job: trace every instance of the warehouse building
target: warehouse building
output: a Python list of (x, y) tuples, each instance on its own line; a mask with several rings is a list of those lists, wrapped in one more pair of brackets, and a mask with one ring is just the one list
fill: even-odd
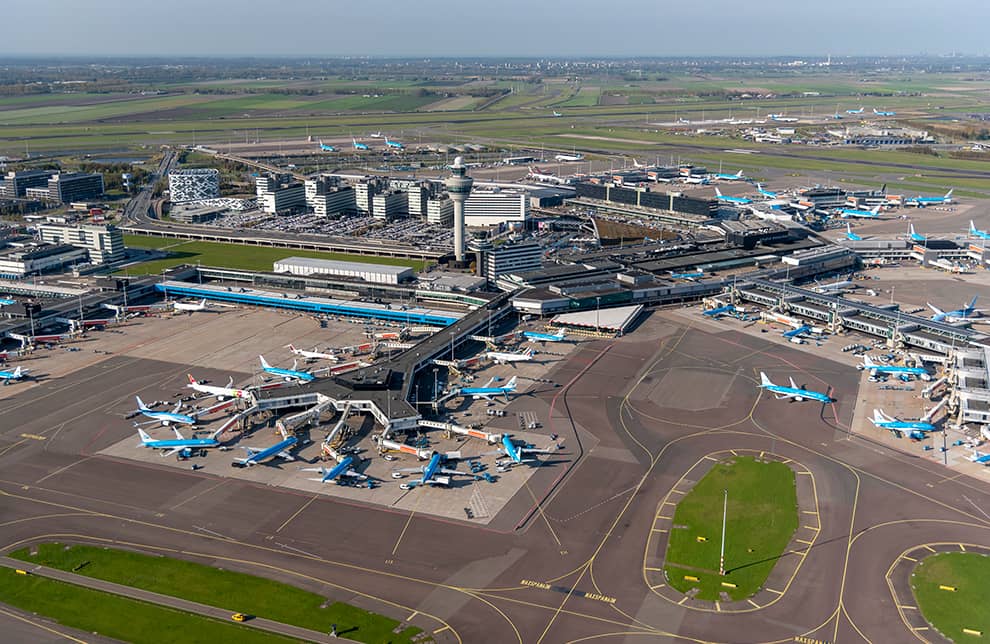
[(274, 263), (273, 271), (277, 273), (287, 273), (304, 276), (317, 274), (358, 279), (371, 283), (386, 284), (395, 284), (412, 280), (414, 276), (414, 272), (411, 268), (403, 266), (373, 264), (298, 257), (288, 257)]

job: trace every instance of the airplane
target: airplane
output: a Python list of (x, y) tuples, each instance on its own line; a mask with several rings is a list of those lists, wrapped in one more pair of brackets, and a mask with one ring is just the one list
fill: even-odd
[(928, 303), (928, 307), (935, 313), (931, 318), (933, 321), (950, 323), (963, 321), (980, 315), (981, 311), (976, 309), (975, 307), (978, 296), (974, 296), (969, 304), (960, 309), (949, 311), (944, 311)]
[(816, 285), (815, 290), (821, 293), (833, 292), (856, 288), (851, 279), (842, 279), (833, 282)]
[(983, 239), (990, 239), (990, 232), (976, 228), (972, 220), (971, 219), (968, 232), (971, 236)]
[(357, 142), (352, 136), (352, 144), (354, 149), (366, 151), (370, 149), (368, 145), (361, 142)]
[(239, 463), (243, 467), (249, 467), (271, 458), (277, 457), (291, 461), (296, 459), (288, 450), (298, 443), (298, 439), (295, 435), (287, 438), (272, 446), (262, 449), (250, 447), (243, 447), (249, 455), (245, 458), (234, 458), (235, 463)]
[(866, 210), (851, 208), (843, 208), (839, 210), (839, 213), (842, 218), (854, 217), (852, 218), (879, 218), (882, 205), (878, 205), (871, 210)]
[(165, 411), (156, 411), (148, 408), (138, 396), (135, 396), (138, 406), (137, 411), (141, 414), (154, 420), (160, 421), (162, 425), (167, 426), (173, 423), (192, 425), (198, 422), (194, 416), (178, 413), (182, 406), (182, 401), (179, 401), (171, 412)]
[(533, 360), (534, 352), (532, 348), (528, 348), (524, 352), (520, 353), (490, 351), (485, 353), (486, 358), (500, 364), (507, 364), (517, 362)]
[(304, 358), (307, 360), (316, 360), (323, 359), (335, 362), (339, 361), (338, 357), (332, 354), (324, 353), (316, 351), (316, 347), (311, 351), (296, 348), (291, 344), (287, 345), (287, 346), (293, 354)]
[(764, 189), (761, 183), (756, 184), (759, 194), (771, 199), (774, 199), (778, 197), (778, 193), (773, 191), (769, 191)]
[(380, 132), (369, 134), (370, 139), (371, 138), (379, 138), (377, 139), (383, 138), (383, 135), (381, 131), (378, 131)]
[(927, 236), (916, 233), (912, 222), (909, 226), (909, 239), (914, 242), (921, 243), (926, 243), (928, 240)]
[(389, 140), (387, 136), (384, 137), (384, 139), (386, 146), (394, 149), (405, 150), (405, 145), (398, 141)]
[(727, 196), (722, 194), (720, 190), (716, 187), (715, 191), (717, 200), (725, 202), (732, 204), (736, 204), (743, 205), (752, 203), (751, 199), (744, 197)]
[(493, 396), (503, 396), (508, 401), (510, 393), (514, 393), (517, 385), (517, 377), (513, 376), (505, 385), (500, 387), (492, 386), (495, 382), (494, 376), (484, 387), (480, 387), (460, 388), (459, 395), (466, 397), (471, 397), (475, 399), (483, 399), (491, 401)]
[(12, 370), (0, 370), (0, 379), (4, 379), (4, 385), (8, 384), (12, 381), (17, 381), (22, 379), (25, 377), (29, 370), (19, 366)]
[(553, 116), (556, 117), (561, 117), (564, 115), (561, 113), (556, 111), (552, 111)]
[(794, 117), (787, 117), (782, 114), (768, 114), (768, 119), (777, 122), (793, 123), (798, 122), (799, 119)]
[(555, 334), (550, 334), (528, 331), (523, 331), (523, 335), (527, 340), (545, 342), (559, 342), (564, 341), (565, 337), (563, 329), (562, 329)]
[(316, 472), (320, 474), (320, 478), (310, 478), (309, 480), (325, 483), (343, 477), (354, 478), (360, 480), (367, 480), (367, 476), (349, 468), (354, 462), (353, 456), (346, 456), (340, 462), (330, 469), (324, 467), (310, 468), (302, 468), (301, 471)]
[(542, 170), (537, 167), (530, 166), (527, 178), (533, 179), (540, 182), (553, 183), (559, 183), (560, 179), (555, 175), (546, 171)]
[(724, 305), (702, 312), (703, 315), (709, 317), (717, 318), (723, 314), (732, 313), (736, 311), (736, 307), (733, 305)]
[[(473, 476), (472, 474), (454, 469), (443, 468), (443, 464), (448, 457), (438, 452), (434, 452), (428, 462), (424, 465), (412, 468), (406, 468), (395, 470), (392, 475), (395, 478), (400, 478), (404, 472), (421, 472), (421, 478), (400, 484), (400, 489), (409, 490), (422, 485), (449, 485), (451, 475), (464, 475)], [(445, 476), (435, 476), (439, 473)]]
[(253, 395), (247, 389), (233, 388), (233, 378), (231, 377), (226, 387), (216, 386), (203, 384), (197, 381), (191, 374), (187, 374), (188, 379), (190, 384), (186, 386), (197, 392), (215, 396), (221, 401), (225, 398), (249, 398)]
[(543, 448), (525, 447), (520, 447), (514, 442), (509, 434), (503, 434), (501, 439), (502, 447), (496, 452), (502, 454), (510, 460), (510, 465), (520, 464), (530, 462), (538, 462), (537, 458), (524, 458), (529, 454), (552, 454), (551, 450)]
[(969, 459), (972, 462), (985, 465), (990, 464), (990, 454), (982, 454), (978, 451), (974, 449), (973, 454)]
[(9, 306), (15, 304), (16, 304), (16, 300), (5, 298), (0, 298), (0, 306)]
[(336, 152), (337, 150), (334, 146), (325, 144), (320, 140), (319, 139), (319, 144), (320, 148), (322, 151), (331, 152)]
[(555, 155), (554, 159), (559, 162), (573, 162), (580, 161), (584, 160), (584, 155), (577, 153), (567, 154), (563, 153), (559, 153)]
[(741, 169), (738, 173), (734, 174), (717, 173), (713, 176), (717, 179), (731, 181), (737, 181), (735, 180), (743, 181), (747, 179), (744, 175)]
[(828, 394), (806, 389), (801, 387), (798, 387), (792, 378), (790, 378), (790, 386), (775, 385), (764, 372), (760, 372), (761, 380), (760, 388), (765, 389), (776, 395), (777, 399), (790, 399), (794, 401), (799, 402), (806, 400), (812, 400), (820, 402), (824, 404), (834, 402), (834, 399)]
[(177, 301), (172, 303), (173, 310), (178, 311), (182, 311), (191, 313), (205, 311), (209, 309), (206, 303), (206, 299), (202, 298), (198, 303)]
[(891, 117), (896, 115), (896, 113), (891, 111), (878, 111), (875, 107), (873, 110), (874, 115), (885, 117)]
[(908, 199), (905, 203), (909, 205), (914, 205), (918, 207), (924, 207), (928, 205), (935, 205), (948, 204), (952, 203), (952, 194), (955, 189), (950, 189), (943, 197), (927, 197), (919, 196), (914, 199)]
[(870, 421), (879, 428), (891, 430), (896, 436), (900, 437), (904, 431), (907, 431), (910, 438), (920, 440), (924, 438), (926, 433), (937, 431), (937, 429), (930, 421), (931, 413), (935, 411), (939, 407), (935, 407), (929, 414), (917, 421), (904, 421), (888, 415), (884, 413), (882, 409), (875, 409)]
[(669, 272), (669, 277), (672, 279), (683, 279), (690, 280), (699, 279), (704, 277), (704, 270), (697, 270), (699, 271), (677, 273), (673, 272)]
[(852, 232), (849, 222), (847, 222), (846, 231), (845, 236), (847, 240), (854, 241), (861, 241), (865, 238), (857, 234)]
[(709, 177), (705, 176), (688, 175), (681, 178), (681, 179), (685, 184), (689, 184), (706, 185), (710, 183)]
[(184, 438), (177, 428), (173, 428), (176, 438), (172, 439), (159, 440), (152, 437), (138, 426), (138, 431), (141, 441), (140, 445), (147, 448), (164, 450), (161, 456), (166, 457), (186, 449), (194, 449), (218, 447), (220, 444), (216, 437), (223, 429), (218, 430), (208, 438)]
[(632, 160), (633, 164), (633, 167), (637, 169), (646, 168), (647, 166), (638, 162), (637, 159), (633, 158)]
[(312, 374), (295, 370), (295, 362), (292, 369), (287, 369), (272, 367), (260, 354), (259, 357), (263, 371), (270, 374), (283, 377), (286, 380), (294, 380), (300, 382), (310, 382), (316, 379)]
[(783, 337), (787, 338), (790, 341), (797, 344), (804, 344), (802, 337), (812, 331), (812, 327), (808, 325), (802, 325), (798, 327), (783, 333)]
[(864, 112), (864, 108), (860, 107), (859, 109), (848, 109), (847, 108), (846, 113), (852, 115), (857, 114), (861, 114)]
[(925, 368), (917, 367), (887, 365), (881, 365), (874, 363), (868, 354), (864, 354), (862, 364), (856, 367), (861, 370), (866, 370), (870, 372), (872, 377), (876, 377), (878, 374), (901, 375), (915, 376), (925, 381), (930, 381), (932, 377)]

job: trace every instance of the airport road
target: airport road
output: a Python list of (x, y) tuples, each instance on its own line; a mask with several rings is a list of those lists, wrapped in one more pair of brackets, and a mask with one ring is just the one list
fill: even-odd
[[(560, 434), (568, 452), (579, 459), (558, 482), (559, 467), (537, 473), (488, 528), (291, 491), (203, 474), (90, 454), (123, 436), (101, 435), (96, 417), (66, 427), (56, 441), (23, 440), (16, 429), (0, 435), (0, 500), (3, 550), (46, 539), (129, 545), (281, 580), (415, 624), (439, 641), (555, 642), (607, 637), (655, 641), (768, 642), (804, 637), (824, 641), (903, 641), (909, 638), (884, 580), (888, 568), (906, 548), (923, 543), (954, 541), (990, 545), (989, 486), (849, 431), (860, 376), (852, 366), (824, 359), (822, 355), (733, 331), (705, 331), (677, 317), (654, 312), (632, 335), (613, 341), (584, 341), (548, 376), (566, 386), (520, 397), (508, 406), (530, 409), (537, 403), (552, 411), (546, 429)], [(770, 452), (800, 463), (814, 479), (820, 535), (800, 554), (802, 565), (789, 585), (764, 591), (744, 613), (670, 600), (649, 586), (649, 567), (662, 567), (662, 553), (646, 551), (660, 502), (671, 490), (688, 488), (681, 478), (701, 458), (730, 449)], [(759, 370), (818, 389), (833, 386), (836, 404), (791, 403), (760, 395), (754, 383)], [(37, 391), (13, 397), (20, 421), (39, 415), (47, 424), (68, 422)], [(82, 381), (87, 370), (63, 378), (62, 399), (69, 408), (79, 396), (106, 403)], [(102, 386), (123, 396), (134, 373), (122, 368), (103, 377)]]

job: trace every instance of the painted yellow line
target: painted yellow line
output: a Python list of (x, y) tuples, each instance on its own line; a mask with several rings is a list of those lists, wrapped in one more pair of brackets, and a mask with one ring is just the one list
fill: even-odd
[(765, 451), (761, 451), (759, 455), (759, 459), (762, 459), (764, 457)]
[(314, 495), (294, 513), (279, 526), (279, 528), (274, 532), (279, 533), (283, 529), (294, 519), (300, 514), (311, 504), (317, 499), (319, 495)]
[(805, 525), (807, 526), (802, 526), (803, 528), (816, 531), (820, 531), (820, 527)]
[(928, 545), (927, 545), (922, 546), (930, 551), (930, 552), (934, 553), (937, 551)]
[(769, 588), (766, 588), (767, 591), (772, 592), (778, 595), (782, 595), (785, 594), (781, 591)]
[(716, 601), (715, 604), (716, 612), (721, 612), (721, 608), (720, 607), (719, 602)]
[(656, 589), (665, 587), (665, 584), (656, 584), (658, 585), (650, 586), (651, 590), (656, 590)]
[(760, 608), (762, 607), (751, 599), (747, 599), (747, 600), (750, 604), (756, 608)]
[(714, 461), (718, 461), (719, 460), (709, 455), (704, 457), (705, 459)]
[(659, 515), (655, 518), (657, 518), (657, 520), (672, 520), (672, 517)]
[(912, 562), (917, 562), (917, 559), (911, 557), (906, 555), (902, 555), (902, 558)]
[(960, 543), (961, 544), (958, 544), (959, 547), (962, 552), (966, 552), (966, 549), (964, 545)]
[(818, 515), (818, 511), (804, 510), (803, 513), (817, 516)]
[(667, 529), (654, 529), (656, 528), (652, 529), (652, 532), (665, 533), (669, 532), (668, 531)]
[(734, 450), (730, 450), (732, 449), (729, 450), (734, 456), (738, 456), (738, 453)]
[(418, 611), (414, 610), (404, 621), (408, 622), (415, 618), (419, 613)]
[(662, 571), (663, 569), (664, 568), (650, 567), (646, 567), (643, 569), (650, 571)]
[(436, 634), (442, 632), (451, 628), (449, 625), (446, 625), (442, 627), (434, 630), (433, 633)]
[(800, 474), (811, 475), (811, 472), (809, 471), (800, 471), (796, 473)]
[(688, 598), (689, 597), (685, 596), (678, 602), (678, 605), (682, 605)]
[(898, 608), (903, 609), (917, 610), (917, 606), (903, 605), (899, 605)]
[(927, 630), (930, 628), (926, 626), (920, 626), (918, 627), (913, 627), (912, 630), (917, 631), (922, 631)]
[(47, 440), (47, 437), (41, 435), (29, 433), (20, 433), (20, 437), (27, 439), (37, 440), (38, 441), (42, 441)]
[(394, 556), (407, 529), (415, 513), (413, 510), (409, 515), (405, 524), (394, 546), (391, 554)]

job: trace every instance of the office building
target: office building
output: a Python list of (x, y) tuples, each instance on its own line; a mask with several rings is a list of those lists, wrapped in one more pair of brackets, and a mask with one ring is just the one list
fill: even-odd
[(124, 259), (125, 251), (122, 232), (113, 225), (85, 225), (39, 224), (38, 229), (41, 240), (46, 243), (55, 244), (68, 244), (88, 251), (90, 261), (94, 263), (111, 263)]
[(373, 200), (372, 214), (376, 219), (391, 220), (407, 214), (408, 210), (408, 200), (407, 193), (396, 191), (389, 191), (374, 195)]
[(88, 254), (86, 250), (65, 244), (42, 244), (24, 247), (13, 247), (0, 250), (0, 278), (11, 279), (19, 279), (27, 276), (62, 270), (67, 267), (88, 261)]
[(176, 170), (169, 173), (169, 198), (172, 203), (180, 203), (218, 198), (220, 197), (220, 177), (218, 169), (208, 168), (190, 169)]
[(454, 202), (446, 194), (435, 196), (429, 199), (426, 204), (426, 218), (428, 223), (446, 227), (452, 226), (454, 218)]
[(340, 184), (339, 178), (323, 174), (319, 178), (305, 181), (305, 193), (306, 205), (317, 215), (327, 217), (344, 215), (354, 213), (357, 209), (354, 188)]
[(525, 242), (517, 244), (501, 244), (483, 252), (483, 274), (490, 283), (495, 283), (499, 276), (511, 272), (516, 273), (540, 269), (542, 265), (543, 250), (537, 242)]
[(411, 268), (404, 266), (372, 264), (298, 257), (288, 257), (273, 263), (274, 272), (306, 276), (315, 274), (358, 279), (369, 283), (386, 284), (395, 284), (411, 280), (415, 275)]
[(51, 170), (25, 170), (23, 171), (8, 171), (0, 183), (0, 196), (11, 198), (16, 197), (25, 197), (27, 188), (47, 187), (48, 181), (55, 172)]
[(256, 178), (256, 193), (259, 206), (263, 212), (270, 214), (276, 214), (292, 212), (303, 209), (306, 204), (305, 184), (293, 180), (292, 175), (266, 175)]
[(360, 181), (354, 185), (356, 206), (357, 210), (364, 215), (373, 214), (373, 200), (375, 195), (385, 190), (386, 183), (382, 180), (377, 178), (369, 178)]
[(504, 223), (523, 223), (529, 218), (529, 197), (527, 192), (494, 188), (495, 189), (473, 190), (464, 204), (465, 225), (470, 226), (482, 227), (497, 226)]
[(47, 183), (48, 187), (48, 198), (53, 201), (66, 204), (76, 201), (82, 201), (104, 195), (104, 180), (102, 174), (96, 173), (61, 173), (50, 178)]
[(436, 195), (439, 189), (438, 185), (431, 182), (420, 182), (408, 186), (408, 212), (411, 217), (421, 218), (427, 215), (427, 202)]

